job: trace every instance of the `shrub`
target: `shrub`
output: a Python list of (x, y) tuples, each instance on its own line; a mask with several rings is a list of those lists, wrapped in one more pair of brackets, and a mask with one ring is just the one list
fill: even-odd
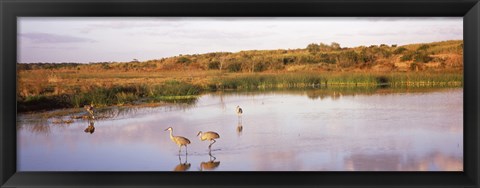
[(424, 50), (424, 51), (428, 49), (430, 46), (425, 44), (423, 45), (422, 45), (416, 50)]
[(218, 61), (211, 61), (213, 62), (209, 62), (208, 65), (208, 69), (220, 69), (220, 62)]
[(315, 54), (320, 51), (320, 46), (318, 44), (312, 43), (308, 45), (306, 49), (307, 49), (309, 53), (314, 54)]
[(297, 60), (296, 59), (295, 57), (285, 57), (281, 60), (283, 60), (283, 64), (286, 65), (293, 63)]
[(350, 51), (342, 52), (340, 53), (339, 58), (339, 63), (338, 61), (339, 66), (344, 67), (349, 67), (355, 64), (358, 60), (358, 55), (355, 51), (351, 50)]
[(177, 60), (177, 63), (187, 64), (191, 63), (191, 60), (189, 58), (185, 57), (181, 56), (183, 57), (179, 57)]
[(411, 61), (413, 58), (414, 54), (413, 52), (409, 52), (405, 54), (400, 58), (400, 61), (403, 61), (401, 62), (406, 61)]
[(322, 53), (321, 55), (320, 53), (320, 57), (319, 61), (322, 62), (332, 64), (336, 63), (336, 60), (334, 55), (326, 54), (327, 53)]
[(400, 47), (396, 49), (393, 51), (393, 54), (397, 54), (395, 55), (400, 54), (404, 52), (408, 50), (407, 49), (403, 47)]
[(234, 63), (232, 63), (227, 66), (227, 70), (230, 72), (240, 72), (242, 67), (242, 63), (236, 62)]
[(254, 72), (261, 72), (265, 70), (266, 70), (267, 66), (266, 67), (265, 63), (257, 63), (254, 67)]
[(417, 62), (427, 63), (433, 60), (433, 58), (429, 56), (426, 52), (420, 52), (416, 53), (414, 57), (414, 61)]

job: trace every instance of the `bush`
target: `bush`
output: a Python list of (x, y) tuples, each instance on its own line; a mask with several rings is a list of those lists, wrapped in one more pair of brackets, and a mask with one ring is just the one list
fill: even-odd
[(406, 51), (407, 51), (407, 49), (403, 47), (401, 47), (396, 49), (393, 51), (394, 52), (392, 53), (397, 55), (402, 53)]
[(320, 54), (320, 58), (319, 61), (325, 63), (333, 64), (336, 63), (336, 60), (334, 55), (330, 55), (325, 53), (321, 53), (323, 54)]
[(235, 62), (237, 63), (232, 63), (227, 66), (227, 70), (230, 72), (240, 72), (242, 67), (242, 63)]
[(185, 57), (180, 57), (177, 59), (177, 63), (187, 64), (191, 63), (191, 60), (189, 58)]
[(413, 59), (414, 53), (412, 52), (411, 52), (404, 54), (400, 59), (400, 61), (403, 61), (401, 62), (406, 61), (411, 61)]
[(416, 62), (418, 62), (427, 63), (433, 60), (433, 58), (428, 55), (428, 54), (424, 52), (420, 52), (416, 54), (415, 53), (414, 60)]
[(428, 45), (424, 45), (426, 44), (422, 45), (416, 50), (424, 50), (424, 51), (428, 49), (430, 46)]
[(254, 72), (261, 72), (265, 70), (266, 70), (267, 66), (266, 67), (265, 63), (257, 63), (254, 67)]
[(211, 61), (213, 62), (209, 62), (208, 65), (208, 69), (220, 69), (220, 62), (216, 61)]
[(358, 55), (355, 51), (351, 50), (350, 51), (342, 52), (340, 53), (339, 58), (339, 63), (338, 61), (339, 66), (344, 67), (344, 68), (349, 67), (357, 63), (358, 59)]
[(284, 57), (283, 60), (283, 64), (286, 65), (294, 63), (296, 60), (296, 58), (294, 57)]
[(320, 46), (318, 44), (312, 43), (308, 45), (306, 49), (307, 49), (309, 53), (314, 54), (315, 54), (320, 51)]

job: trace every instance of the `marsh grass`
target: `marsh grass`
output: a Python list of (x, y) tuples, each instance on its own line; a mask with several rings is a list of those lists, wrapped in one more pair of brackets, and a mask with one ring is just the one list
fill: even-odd
[[(114, 80), (118, 73), (113, 73), (93, 79), (81, 79), (76, 76), (87, 77), (85, 73), (77, 75), (73, 74), (69, 77), (65, 75), (55, 76), (60, 82), (50, 82), (46, 80), (41, 80), (39, 76), (29, 75), (32, 80), (28, 80), (28, 76), (22, 78), (17, 96), (18, 100), (18, 112), (49, 110), (64, 108), (78, 108), (90, 103), (100, 107), (105, 106), (163, 102), (172, 103), (194, 103), (200, 94), (210, 91), (233, 90), (250, 90), (323, 88), (336, 86), (362, 88), (374, 88), (379, 86), (398, 87), (463, 87), (463, 74), (456, 72), (449, 73), (425, 72), (406, 72), (378, 73), (348, 72), (344, 73), (332, 72), (260, 73), (236, 73), (226, 74), (219, 72), (209, 72), (207, 73), (172, 73), (164, 75), (158, 73), (148, 81), (148, 74), (128, 75), (133, 79), (122, 79), (126, 82)], [(39, 84), (33, 90), (29, 88), (36, 80)]]
[(139, 83), (138, 85), (133, 84), (127, 85), (114, 85), (109, 87), (91, 86), (89, 91), (58, 95), (36, 95), (24, 97), (18, 100), (18, 112), (49, 110), (61, 108), (77, 108), (82, 107), (87, 104), (94, 104), (99, 107), (103, 107), (113, 105), (119, 105), (132, 104), (139, 101), (156, 102), (184, 102), (189, 103), (196, 100), (201, 91), (201, 87), (191, 84), (174, 80), (170, 80), (163, 83), (155, 85), (148, 85)]
[(453, 73), (393, 73), (389, 74), (375, 73), (332, 73), (316, 74), (310, 73), (308, 74), (274, 74), (268, 75), (256, 74), (242, 75), (225, 78), (213, 78), (209, 88), (213, 90), (232, 89), (251, 89), (274, 88), (316, 88), (324, 86), (340, 85), (351, 86), (376, 86), (380, 85), (399, 86), (435, 87), (450, 86), (463, 86), (463, 74)]

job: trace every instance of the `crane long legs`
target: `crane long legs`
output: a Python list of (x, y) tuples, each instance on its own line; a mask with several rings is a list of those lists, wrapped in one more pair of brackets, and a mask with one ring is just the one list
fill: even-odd
[(210, 149), (212, 145), (217, 141), (213, 140), (212, 139), (213, 142), (209, 145), (209, 149)]

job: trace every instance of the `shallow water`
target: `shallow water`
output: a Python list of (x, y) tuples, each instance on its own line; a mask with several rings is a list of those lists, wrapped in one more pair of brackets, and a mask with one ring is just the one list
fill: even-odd
[[(386, 88), (372, 91), (352, 92), (340, 91), (326, 93), (322, 90), (221, 93), (212, 93), (201, 96), (195, 103), (148, 108), (113, 108), (98, 113), (110, 117), (93, 121), (94, 133), (84, 132), (89, 125), (89, 120), (76, 120), (70, 124), (53, 124), (54, 119), (40, 120), (33, 115), (22, 115), (18, 117), (17, 134), (18, 157), (17, 170), (22, 171), (169, 171), (178, 170), (197, 171), (201, 170), (230, 171), (463, 171), (463, 88), (449, 89), (408, 90), (392, 92)], [(168, 131), (163, 131), (170, 126), (174, 129), (173, 134), (188, 137), (191, 141), (187, 156), (183, 147), (179, 157), (178, 147), (170, 140)], [(221, 135), (209, 153), (208, 141), (200, 141), (196, 136), (198, 131), (215, 131)], [(243, 108), (244, 114), (240, 119), (235, 113), (235, 108), (238, 104)]]

